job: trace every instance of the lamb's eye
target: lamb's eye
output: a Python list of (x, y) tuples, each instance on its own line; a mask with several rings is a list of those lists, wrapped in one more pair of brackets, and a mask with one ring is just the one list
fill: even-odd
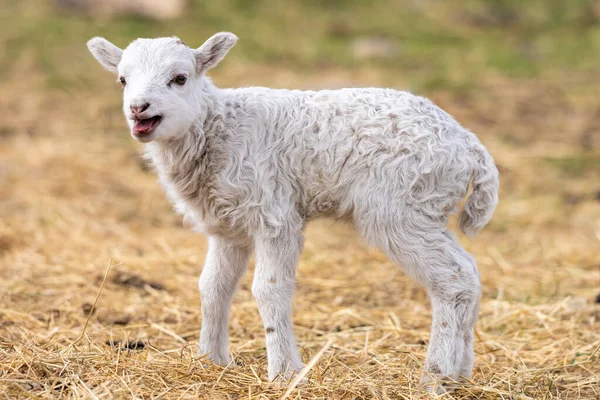
[(172, 82), (180, 86), (182, 86), (186, 83), (187, 79), (188, 78), (184, 75), (178, 75), (174, 78), (173, 78)]
[(124, 77), (120, 77), (119, 80), (122, 85), (125, 86), (126, 84), (127, 83), (125, 78)]

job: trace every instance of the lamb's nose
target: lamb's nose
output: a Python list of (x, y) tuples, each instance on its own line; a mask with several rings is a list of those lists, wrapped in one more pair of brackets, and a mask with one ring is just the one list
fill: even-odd
[(150, 104), (147, 102), (144, 103), (138, 106), (131, 105), (130, 107), (131, 111), (135, 114), (138, 114), (143, 112), (148, 108)]

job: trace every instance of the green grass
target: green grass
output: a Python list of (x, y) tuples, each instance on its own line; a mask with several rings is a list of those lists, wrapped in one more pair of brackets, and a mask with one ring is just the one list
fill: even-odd
[[(425, 6), (413, 1), (380, 0), (374, 8), (371, 1), (361, 0), (300, 1), (234, 0), (194, 1), (185, 17), (174, 21), (156, 21), (139, 17), (121, 17), (109, 20), (59, 13), (51, 7), (52, 2), (37, 0), (24, 0), (20, 2), (10, 1), (1, 7), (0, 43), (4, 49), (0, 54), (0, 69), (12, 69), (18, 59), (32, 53), (37, 66), (46, 74), (49, 86), (64, 88), (79, 84), (91, 85), (83, 73), (92, 63), (84, 45), (87, 39), (97, 35), (104, 36), (122, 47), (137, 37), (178, 35), (193, 47), (199, 45), (212, 33), (222, 30), (234, 31), (242, 40), (232, 56), (245, 62), (273, 65), (302, 70), (329, 67), (352, 68), (373, 67), (409, 76), (415, 87), (467, 90), (488, 74), (497, 74), (526, 79), (544, 71), (557, 72), (594, 68), (600, 64), (600, 26), (592, 8), (593, 2), (589, 0), (531, 0), (524, 2), (517, 0), (466, 0), (459, 6), (440, 0), (431, 0)], [(393, 44), (398, 50), (393, 56), (371, 59), (358, 59), (353, 52), (354, 40), (365, 37), (379, 38)]]
[(583, 154), (583, 155), (560, 158), (546, 158), (545, 161), (549, 164), (557, 168), (560, 172), (566, 176), (582, 176), (588, 171), (595, 171), (600, 173), (600, 157), (596, 154), (591, 154), (587, 155)]

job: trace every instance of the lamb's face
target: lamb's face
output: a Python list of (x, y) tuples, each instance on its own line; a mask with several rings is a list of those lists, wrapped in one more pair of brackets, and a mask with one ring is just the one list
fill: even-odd
[(125, 49), (118, 67), (118, 78), (123, 86), (123, 110), (134, 138), (142, 142), (148, 142), (160, 137), (162, 138), (171, 137), (186, 132), (200, 112), (200, 103), (197, 97), (200, 92), (198, 86), (201, 85), (202, 76), (195, 76), (195, 58), (191, 49), (176, 39), (169, 38), (159, 39), (138, 39)]
[(123, 86), (123, 109), (133, 137), (140, 142), (147, 142), (175, 137), (187, 133), (201, 111), (201, 101), (203, 78), (206, 71), (217, 64), (235, 43), (238, 37), (230, 33), (219, 33), (212, 37), (198, 49), (192, 49), (176, 38), (138, 39), (122, 50), (101, 38), (94, 38), (88, 42), (89, 50), (104, 67), (118, 75), (118, 80)]

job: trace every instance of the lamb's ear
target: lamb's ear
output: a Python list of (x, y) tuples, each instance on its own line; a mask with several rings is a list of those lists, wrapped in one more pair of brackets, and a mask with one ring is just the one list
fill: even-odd
[(95, 37), (87, 42), (88, 49), (101, 65), (106, 69), (117, 74), (117, 67), (121, 59), (123, 51), (121, 49), (105, 39), (101, 37)]
[(229, 32), (221, 32), (214, 35), (195, 51), (196, 63), (196, 69), (198, 74), (204, 73), (211, 68), (215, 66), (223, 59), (230, 49), (234, 46), (238, 39), (237, 36)]

